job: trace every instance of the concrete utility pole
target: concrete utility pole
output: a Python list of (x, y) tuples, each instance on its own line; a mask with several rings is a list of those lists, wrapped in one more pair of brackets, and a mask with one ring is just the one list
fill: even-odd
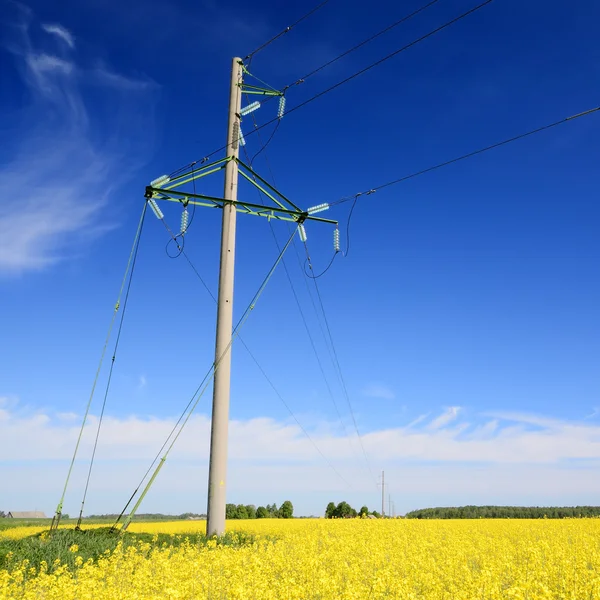
[[(154, 180), (146, 188), (144, 197), (157, 218), (164, 222), (164, 216), (156, 201), (169, 201), (183, 207), (180, 235), (188, 234), (187, 205), (222, 209), (222, 227), (214, 372), (214, 380), (207, 513), (207, 535), (223, 535), (225, 528), (227, 467), (231, 358), (236, 221), (236, 212), (295, 223), (301, 239), (306, 240), (305, 222), (328, 223), (335, 226), (333, 239), (334, 251), (339, 252), (339, 230), (337, 221), (313, 215), (331, 207), (326, 202), (304, 210), (295, 204), (249, 166), (239, 160), (239, 146), (244, 144), (240, 124), (241, 118), (259, 108), (261, 102), (255, 101), (241, 109), (242, 94), (280, 98), (276, 117), (281, 120), (285, 111), (284, 91), (244, 83), (243, 76), (253, 77), (244, 66), (241, 59), (236, 57), (232, 62), (226, 157), (204, 164), (195, 162), (171, 175), (164, 175)], [(223, 198), (197, 193), (195, 188), (195, 181), (225, 169), (225, 181)], [(263, 205), (238, 199), (238, 174), (269, 199)], [(166, 459), (166, 453), (158, 465), (126, 522), (126, 528)], [(279, 255), (268, 277), (272, 274), (283, 254)], [(194, 182), (194, 191), (184, 188)]]
[(384, 475), (384, 471), (382, 471), (382, 517), (386, 516), (385, 515), (385, 494), (384, 496), (385, 488)]
[(241, 86), (243, 73), (241, 59), (236, 57), (232, 63), (227, 140), (227, 155), (234, 158), (226, 163), (225, 171), (224, 200), (222, 220), (221, 247), (216, 336), (215, 364), (211, 434), (208, 492), (207, 523), (207, 535), (222, 535), (225, 530), (225, 514), (229, 412), (230, 394), (231, 348), (233, 316), (233, 300), (236, 224), (236, 205), (228, 201), (236, 202), (238, 185), (238, 166), (240, 127), (240, 117), (242, 90)]

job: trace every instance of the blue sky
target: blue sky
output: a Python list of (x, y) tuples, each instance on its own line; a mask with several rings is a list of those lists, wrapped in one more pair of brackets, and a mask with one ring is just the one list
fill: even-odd
[[(292, 499), (299, 514), (319, 514), (329, 500), (378, 506), (377, 474), (384, 469), (397, 510), (456, 503), (551, 504), (594, 503), (600, 488), (595, 475), (600, 458), (599, 314), (597, 169), (600, 117), (593, 115), (359, 199), (351, 221), (351, 247), (318, 282), (354, 414), (368, 459), (367, 465), (310, 296), (296, 254), (305, 252), (298, 242), (285, 259), (326, 375), (324, 380), (283, 269), (277, 270), (241, 335), (307, 432), (343, 480), (318, 454), (240, 344), (233, 347), (229, 500), (257, 504)], [(310, 9), (311, 4), (168, 2), (17, 3), (4, 1), (1, 12), (0, 85), (0, 277), (3, 343), (0, 384), (0, 480), (0, 509), (52, 511), (58, 500), (143, 203), (144, 188), (151, 180), (212, 152), (224, 143), (231, 58), (245, 55)], [(285, 118), (255, 168), (302, 208), (334, 201), (599, 104), (600, 47), (595, 30), (600, 6), (591, 0), (576, 3), (495, 1), (488, 6)], [(169, 235), (150, 213), (144, 229), (86, 512), (118, 511), (212, 362), (216, 307), (183, 258), (170, 259), (164, 251)], [(419, 6), (419, 2), (382, 2), (376, 12), (362, 4), (334, 0), (253, 58), (251, 72), (280, 89)], [(142, 509), (167, 512), (205, 511), (210, 388)], [(428, 10), (287, 92), (288, 108), (297, 104), (476, 5), (462, 0), (441, 0)], [(239, 216), (234, 312), (240, 316), (278, 253), (265, 219)], [(186, 238), (186, 251), (214, 293), (217, 281), (220, 213), (199, 208)], [(76, 513), (107, 372), (105, 367), (64, 509)], [(308, 247), (317, 272), (331, 260), (331, 227), (308, 224)], [(339, 221), (344, 249), (350, 202), (322, 214)], [(199, 183), (198, 191), (220, 196), (223, 182), (218, 174)], [(276, 102), (255, 112), (260, 124), (275, 116)], [(181, 208), (163, 207), (167, 221), (177, 228)], [(280, 245), (289, 233), (285, 223), (272, 224)], [(241, 184), (239, 196), (257, 202), (256, 191)], [(247, 138), (250, 156), (261, 148), (257, 134)]]

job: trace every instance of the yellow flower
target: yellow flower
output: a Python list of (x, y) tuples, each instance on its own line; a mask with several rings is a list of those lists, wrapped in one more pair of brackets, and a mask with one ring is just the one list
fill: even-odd
[(78, 552), (79, 548), (80, 547), (76, 544), (73, 544), (69, 549), (70, 552), (74, 553)]
[[(226, 523), (234, 541), (229, 546), (212, 539), (206, 544), (189, 541), (188, 536), (204, 531), (205, 522), (133, 523), (130, 532), (146, 532), (156, 537), (151, 543), (118, 545), (117, 549), (85, 562), (80, 555), (66, 565), (56, 561), (32, 572), (33, 561), (24, 561), (9, 571), (0, 567), (0, 600), (76, 598), (82, 600), (196, 599), (259, 600), (360, 600), (364, 598), (410, 600), (536, 599), (540, 600), (600, 598), (600, 519), (541, 520), (436, 520), (306, 519), (291, 520), (261, 519)], [(157, 534), (172, 534), (171, 541), (159, 544)], [(75, 554), (78, 549), (75, 544), (68, 549)]]

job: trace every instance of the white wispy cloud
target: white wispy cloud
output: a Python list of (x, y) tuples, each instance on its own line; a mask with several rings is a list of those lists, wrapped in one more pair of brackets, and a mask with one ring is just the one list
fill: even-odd
[[(514, 414), (507, 419), (485, 419), (475, 427), (460, 421), (458, 411), (449, 422), (447, 409), (434, 418), (424, 417), (410, 428), (401, 426), (369, 432), (361, 438), (372, 465), (385, 465), (386, 479), (401, 487), (404, 509), (426, 504), (467, 503), (591, 503), (593, 494), (600, 493), (600, 479), (591, 476), (600, 463), (600, 425)], [(244, 500), (261, 501), (262, 495), (278, 493), (304, 499), (304, 512), (317, 514), (318, 503), (329, 497), (360, 499), (371, 493), (372, 482), (364, 465), (358, 463), (349, 440), (326, 427), (305, 425), (316, 445), (346, 481), (352, 481), (352, 490), (330, 468), (296, 424), (267, 418), (230, 421), (230, 493)], [(50, 471), (60, 480), (71, 457), (81, 422), (73, 415), (53, 415), (47, 412), (34, 412), (5, 405), (0, 412), (0, 479), (11, 482), (11, 497), (27, 499), (31, 493), (28, 481), (35, 480), (39, 490), (58, 490), (57, 483), (46, 479)], [(117, 496), (126, 496), (133, 481), (142, 474), (176, 422), (171, 418), (114, 417), (105, 416), (97, 456), (98, 462), (94, 487), (107, 512)], [(189, 500), (205, 493), (210, 433), (210, 417), (200, 414), (191, 418), (160, 476), (154, 501), (160, 498), (163, 511), (177, 511), (178, 501), (189, 498), (180, 512), (194, 507)], [(90, 455), (98, 419), (93, 415), (84, 431), (78, 466), (82, 474)], [(546, 424), (531, 430), (531, 420)]]
[(393, 390), (387, 385), (382, 383), (376, 382), (372, 382), (365, 387), (362, 391), (362, 394), (367, 397), (388, 400), (393, 400), (396, 396)]
[(72, 49), (75, 47), (74, 37), (70, 31), (62, 25), (58, 24), (42, 24), (41, 26), (43, 30), (50, 34), (55, 35), (63, 41)]
[[(600, 426), (582, 422), (572, 422), (540, 417), (539, 421), (545, 425), (535, 429), (528, 428), (533, 416), (512, 414), (509, 420), (489, 419), (473, 426), (466, 422), (456, 422), (459, 412), (452, 412), (452, 420), (448, 417), (450, 408), (433, 418), (424, 416), (405, 426), (376, 430), (363, 435), (362, 440), (368, 455), (377, 460), (403, 460), (481, 463), (554, 463), (566, 460), (600, 459)], [(33, 412), (5, 401), (0, 413), (0, 455), (5, 459), (39, 460), (44, 459), (67, 459), (78, 432), (78, 421), (73, 414), (52, 414), (45, 412)], [(231, 421), (232, 457), (247, 460), (263, 460), (274, 457), (278, 460), (302, 461), (319, 457), (311, 442), (295, 423), (281, 422), (268, 418), (256, 418), (244, 421)], [(106, 458), (116, 458), (121, 455), (141, 459), (150, 457), (155, 446), (162, 442), (175, 423), (175, 419), (131, 416), (121, 418), (109, 415), (104, 418), (102, 441)], [(207, 458), (208, 444), (199, 444), (198, 440), (208, 440), (210, 428), (208, 415), (195, 415), (177, 445), (176, 456), (183, 459)], [(353, 461), (355, 457), (346, 437), (334, 434), (335, 428), (316, 423), (309, 430), (312, 438), (329, 458)], [(83, 439), (83, 448), (92, 443), (97, 417), (91, 415)], [(24, 444), (18, 441), (35, 440), (38, 443)]]
[[(88, 242), (115, 226), (119, 215), (103, 216), (103, 210), (115, 189), (143, 163), (151, 146), (155, 97), (156, 84), (146, 79), (128, 78), (105, 67), (88, 69), (73, 56), (67, 59), (47, 48), (34, 46), (30, 32), (35, 25), (33, 12), (25, 6), (15, 3), (18, 9), (9, 26), (3, 21), (0, 51), (7, 51), (13, 59), (31, 100), (29, 105), (15, 114), (5, 114), (0, 117), (0, 126), (9, 120), (15, 135), (3, 137), (3, 145), (10, 159), (0, 166), (0, 193), (4, 199), (0, 207), (0, 275), (15, 274), (42, 269), (79, 254)], [(43, 26), (45, 30), (58, 36), (72, 47), (73, 36), (64, 28), (57, 24)], [(95, 110), (105, 105), (111, 106), (111, 110)], [(127, 158), (127, 170), (122, 170), (122, 162)], [(91, 83), (96, 86), (88, 94)]]
[(457, 406), (453, 406), (446, 409), (444, 413), (440, 415), (429, 424), (429, 428), (433, 430), (439, 429), (445, 426), (456, 419), (461, 408)]
[(599, 416), (600, 414), (600, 408), (598, 407), (593, 407), (592, 412), (584, 417), (586, 419), (593, 419)]
[(39, 54), (30, 54), (26, 57), (28, 66), (33, 74), (37, 77), (45, 73), (58, 71), (67, 74), (71, 74), (73, 70), (73, 64), (67, 61), (55, 56), (43, 53)]
[(90, 71), (90, 75), (96, 83), (124, 91), (138, 92), (152, 90), (157, 88), (156, 83), (149, 79), (139, 79), (128, 77), (112, 71), (104, 66), (100, 66)]

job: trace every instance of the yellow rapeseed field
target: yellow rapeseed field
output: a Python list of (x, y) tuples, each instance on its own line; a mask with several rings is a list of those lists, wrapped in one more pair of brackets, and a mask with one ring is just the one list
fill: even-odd
[[(94, 600), (139, 599), (332, 599), (384, 598), (438, 600), (466, 600), (505, 599), (600, 600), (600, 520), (590, 519), (521, 521), (514, 520), (436, 521), (356, 520), (263, 520), (229, 522), (229, 529), (258, 534), (254, 544), (238, 547), (195, 546), (189, 543), (173, 548), (144, 543), (107, 555), (96, 562), (75, 561), (74, 571), (59, 565), (43, 566), (39, 573), (25, 565), (11, 572), (0, 570), (0, 599)], [(204, 522), (134, 523), (132, 531), (181, 534), (204, 529)], [(23, 537), (41, 529), (21, 528), (0, 532), (0, 536)]]

